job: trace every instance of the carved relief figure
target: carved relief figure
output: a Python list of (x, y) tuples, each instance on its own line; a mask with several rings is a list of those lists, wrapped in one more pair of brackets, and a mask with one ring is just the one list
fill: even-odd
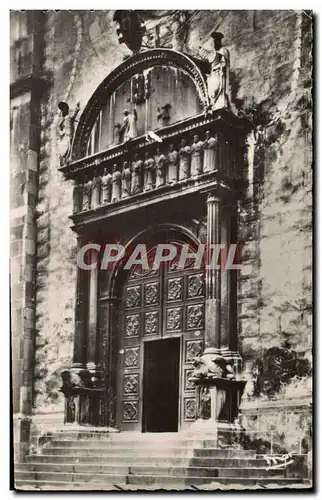
[(58, 144), (58, 148), (61, 166), (65, 164), (69, 158), (71, 151), (71, 147), (74, 130), (74, 125), (76, 117), (79, 111), (80, 107), (79, 102), (71, 115), (70, 113), (68, 104), (65, 102), (59, 102), (58, 106), (58, 110), (59, 118), (57, 126)]
[(147, 151), (145, 155), (144, 170), (145, 174), (144, 185), (144, 191), (148, 191), (153, 189), (154, 185), (155, 166), (155, 162), (154, 159), (149, 157), (149, 153)]
[(81, 208), (81, 192), (82, 190), (80, 185), (79, 184), (75, 184), (73, 190), (73, 214), (75, 214), (79, 212)]
[(187, 144), (185, 139), (182, 139), (181, 143), (181, 147), (179, 151), (180, 160), (179, 169), (179, 180), (183, 180), (188, 178), (190, 173), (190, 164), (191, 150), (189, 146)]
[(229, 106), (227, 91), (230, 59), (228, 50), (222, 47), (222, 39), (224, 35), (218, 32), (213, 32), (211, 36), (213, 37), (215, 51), (213, 59), (210, 62), (211, 68), (211, 72), (208, 78), (208, 90), (211, 103), (212, 109), (218, 109)]
[(204, 154), (203, 169), (204, 173), (207, 172), (214, 170), (217, 168), (216, 161), (216, 155), (218, 143), (218, 139), (212, 136), (210, 131), (206, 131), (206, 138), (203, 144)]
[(126, 142), (138, 136), (137, 123), (137, 113), (135, 108), (131, 113), (128, 109), (124, 110), (124, 114), (122, 130), (122, 134), (124, 138), (123, 141)]
[(126, 198), (130, 196), (131, 182), (131, 171), (128, 162), (124, 162), (123, 166), (122, 177), (122, 191), (121, 196), (122, 198)]
[(157, 148), (156, 163), (156, 188), (160, 187), (164, 185), (165, 185), (165, 177), (166, 159), (165, 155), (161, 152), (160, 154), (160, 148)]
[(109, 203), (111, 201), (112, 181), (112, 176), (108, 171), (107, 167), (105, 167), (104, 170), (104, 174), (102, 178), (102, 203), (105, 204)]
[(169, 148), (168, 159), (168, 182), (171, 184), (177, 182), (178, 174), (178, 164), (179, 156), (178, 152), (174, 149), (174, 145), (172, 143)]
[(98, 173), (96, 169), (95, 168), (94, 175), (94, 176), (92, 184), (92, 208), (94, 209), (100, 206), (100, 202), (101, 180), (101, 179)]
[(121, 198), (121, 173), (120, 173), (116, 164), (115, 163), (113, 167), (112, 180), (112, 191), (111, 202), (116, 202), (120, 200)]
[(202, 173), (202, 158), (203, 146), (203, 142), (200, 140), (198, 135), (194, 135), (193, 143), (191, 147), (191, 176), (195, 176), (198, 175)]
[(131, 193), (132, 195), (140, 193), (142, 190), (142, 179), (143, 161), (139, 159), (138, 154), (139, 153), (135, 153), (134, 158), (134, 160), (132, 166), (132, 174)]
[(91, 208), (91, 204), (92, 186), (92, 181), (88, 179), (88, 177), (86, 173), (84, 177), (83, 194), (83, 200), (82, 209), (83, 211), (88, 210)]

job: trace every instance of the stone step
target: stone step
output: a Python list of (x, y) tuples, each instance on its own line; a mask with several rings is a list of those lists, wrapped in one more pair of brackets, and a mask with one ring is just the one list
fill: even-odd
[(264, 468), (245, 468), (231, 467), (227, 468), (195, 467), (183, 467), (169, 466), (165, 467), (155, 466), (132, 466), (106, 465), (94, 466), (74, 464), (19, 464), (15, 466), (15, 474), (19, 475), (20, 473), (29, 472), (45, 473), (59, 472), (63, 474), (72, 473), (92, 473), (93, 475), (104, 474), (128, 475), (132, 474), (137, 475), (146, 475), (163, 476), (188, 477), (192, 476), (209, 477), (238, 477), (242, 476), (249, 477), (260, 477), (268, 473), (271, 476), (285, 477), (285, 469), (270, 470), (269, 472)]
[[(145, 457), (125, 457), (122, 455), (103, 458), (99, 455), (93, 457), (78, 455), (76, 460), (78, 464), (88, 464), (94, 468), (100, 465), (128, 465), (149, 466), (153, 465), (158, 466), (174, 465), (179, 466), (190, 466), (225, 467), (266, 467), (266, 460), (258, 458), (197, 458), (165, 456), (157, 457), (153, 456)], [(42, 464), (60, 464), (63, 468), (65, 463), (73, 465), (76, 462), (74, 458), (68, 455), (46, 455), (30, 455), (26, 457), (27, 464), (21, 464), (26, 465), (33, 463)]]
[(158, 447), (121, 448), (117, 447), (90, 448), (78, 446), (76, 441), (73, 447), (57, 447), (47, 446), (42, 449), (43, 453), (47, 455), (71, 455), (75, 457), (79, 455), (86, 456), (97, 456), (106, 457), (119, 456), (134, 457), (151, 456), (152, 452), (154, 456), (162, 456), (199, 457), (222, 458), (229, 457), (234, 458), (238, 457), (251, 458), (255, 458), (256, 456), (255, 452), (251, 450), (230, 449), (212, 448), (207, 448), (195, 449), (191, 448), (169, 447), (164, 446)]
[[(167, 447), (201, 448), (216, 448), (216, 441), (214, 440), (187, 439), (183, 440), (172, 440), (166, 439), (162, 441), (156, 440), (130, 440), (132, 441), (105, 439), (106, 440), (88, 439), (59, 439), (55, 438), (45, 443), (43, 447), (75, 447), (73, 446), (88, 448), (96, 448), (100, 449), (116, 447), (119, 448), (153, 448), (157, 446), (159, 448)], [(241, 448), (240, 451), (244, 451)]]
[(62, 489), (72, 490), (76, 489), (92, 491), (93, 489), (100, 490), (129, 490), (136, 486), (137, 489), (156, 488), (160, 487), (168, 489), (185, 489), (192, 486), (199, 487), (211, 485), (214, 490), (221, 485), (237, 486), (244, 487), (255, 487), (266, 486), (271, 488), (291, 485), (302, 482), (299, 480), (283, 478), (261, 477), (206, 477), (192, 476), (188, 478), (180, 478), (172, 476), (141, 476), (129, 475), (125, 477), (119, 476), (104, 475), (102, 474), (97, 476), (89, 475), (86, 478), (85, 475), (74, 475), (73, 481), (64, 479), (59, 473), (52, 473), (51, 479), (47, 478), (45, 479), (38, 476), (36, 481), (34, 477), (24, 478), (16, 478), (15, 484), (18, 489), (45, 489), (49, 490)]

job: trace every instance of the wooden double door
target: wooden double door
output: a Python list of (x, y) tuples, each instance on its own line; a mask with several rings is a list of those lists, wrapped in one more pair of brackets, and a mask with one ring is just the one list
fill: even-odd
[[(188, 261), (184, 269), (178, 269), (178, 256), (172, 262), (165, 264), (158, 270), (145, 270), (139, 265), (132, 268), (124, 285), (122, 303), (120, 310), (117, 361), (117, 425), (122, 430), (135, 430), (145, 432), (175, 432), (190, 425), (196, 419), (196, 389), (189, 379), (193, 368), (193, 359), (202, 352), (204, 347), (205, 287), (203, 269), (194, 269), (194, 260)], [(149, 262), (156, 251), (154, 247), (149, 253)], [(176, 242), (178, 249), (179, 257), (181, 244)]]

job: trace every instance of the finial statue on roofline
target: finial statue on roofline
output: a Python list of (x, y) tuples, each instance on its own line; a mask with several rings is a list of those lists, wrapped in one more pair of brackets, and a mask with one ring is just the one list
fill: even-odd
[(228, 86), (230, 59), (229, 51), (222, 46), (222, 40), (224, 36), (221, 32), (214, 31), (211, 35), (214, 45), (215, 52), (213, 57), (209, 60), (210, 66), (210, 74), (207, 82), (210, 101), (210, 106), (212, 110), (227, 108), (230, 106), (228, 94)]

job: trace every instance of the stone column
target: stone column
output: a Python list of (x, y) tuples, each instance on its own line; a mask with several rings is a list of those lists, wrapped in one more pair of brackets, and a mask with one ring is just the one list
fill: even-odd
[(221, 315), (221, 270), (216, 268), (214, 265), (210, 266), (214, 250), (210, 249), (212, 244), (220, 244), (221, 233), (220, 226), (220, 201), (218, 196), (210, 192), (207, 197), (207, 254), (206, 277), (206, 302), (205, 325), (205, 354), (220, 353)]
[[(87, 292), (88, 287), (87, 285), (89, 272), (80, 268), (76, 262), (76, 293), (75, 316), (75, 328), (73, 352), (73, 360), (72, 369), (80, 369), (86, 367), (86, 346), (87, 342), (86, 335), (86, 328), (87, 312), (86, 314)], [(79, 236), (77, 239), (77, 253), (83, 244), (83, 239)]]
[(105, 422), (111, 429), (115, 427), (116, 423), (116, 380), (117, 360), (116, 347), (117, 349), (115, 334), (117, 334), (116, 313), (117, 307), (119, 303), (119, 297), (108, 294), (101, 297), (99, 301), (100, 303), (100, 351), (103, 359), (100, 359), (100, 365), (104, 370), (106, 375), (105, 380), (106, 393), (105, 404)]
[(227, 269), (226, 262), (228, 254), (230, 241), (230, 223), (231, 225), (229, 209), (228, 207), (224, 207), (221, 212), (221, 241), (225, 246), (222, 252), (221, 264), (221, 335), (220, 344), (222, 356), (226, 353), (229, 348), (229, 331), (230, 309), (231, 276), (232, 270)]
[(89, 271), (89, 289), (88, 312), (88, 330), (87, 353), (87, 368), (91, 371), (96, 371), (97, 367), (97, 337), (98, 333), (97, 329), (98, 309), (98, 287), (99, 257), (97, 251), (93, 250), (91, 252), (91, 264), (96, 265)]

